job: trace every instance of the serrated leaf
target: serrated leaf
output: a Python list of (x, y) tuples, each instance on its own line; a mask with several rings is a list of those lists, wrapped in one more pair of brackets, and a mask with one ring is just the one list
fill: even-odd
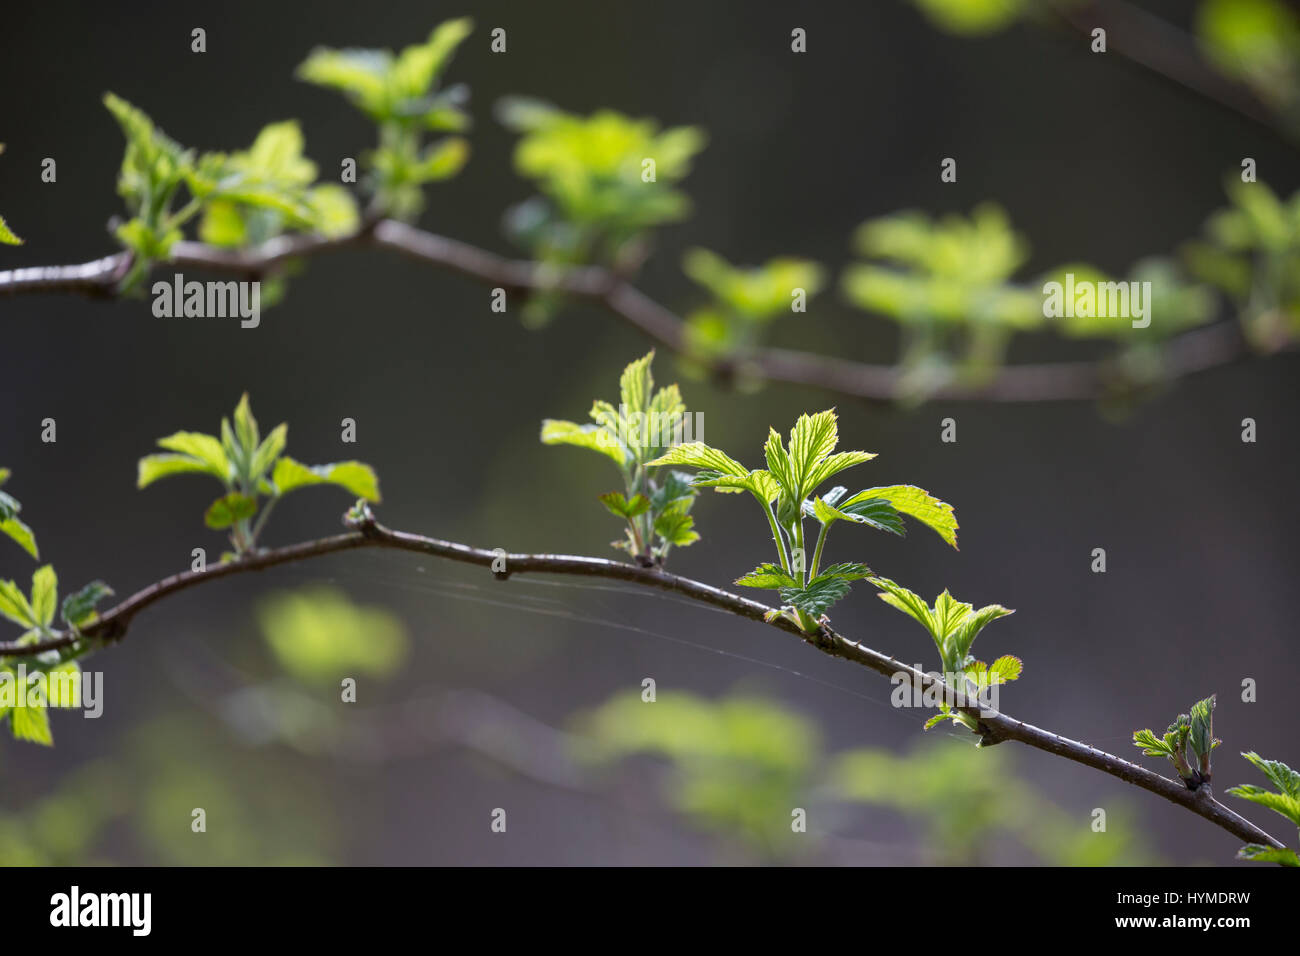
[(651, 495), (652, 507), (655, 512), (663, 512), (667, 507), (675, 502), (686, 500), (693, 501), (698, 493), (689, 474), (673, 471), (659, 481), (658, 486)]
[(1274, 863), (1288, 867), (1300, 867), (1300, 855), (1297, 855), (1296, 851), (1288, 848), (1277, 848), (1254, 844), (1247, 844), (1238, 851), (1237, 859)]
[(218, 470), (211, 464), (188, 455), (178, 454), (154, 454), (140, 459), (138, 465), (137, 487), (142, 489), (162, 478), (178, 474), (191, 473), (208, 474), (225, 481), (226, 473)]
[(238, 492), (231, 492), (211, 503), (205, 514), (205, 524), (216, 531), (231, 527), (238, 521), (250, 518), (258, 511), (256, 499)]
[(1300, 800), (1300, 774), (1293, 770), (1288, 766), (1280, 761), (1263, 759), (1254, 751), (1243, 753), (1242, 756), (1265, 775), (1281, 792)]
[[(833, 408), (810, 415), (806, 414), (800, 416), (791, 430), (788, 454), (792, 477), (791, 500), (800, 502), (811, 494), (818, 482), (814, 481), (821, 470), (828, 466), (828, 460), (838, 442), (837, 417)], [(850, 456), (867, 453), (849, 453)]]
[(689, 546), (700, 539), (700, 535), (694, 529), (694, 518), (681, 506), (690, 504), (687, 499), (679, 499), (656, 517), (654, 525), (655, 533), (662, 537), (668, 544), (677, 547)]
[(993, 620), (1013, 614), (1014, 610), (998, 605), (991, 605), (976, 609), (971, 609), (970, 605), (964, 605), (966, 610), (963, 616), (958, 620), (955, 628), (945, 636), (950, 637), (957, 657), (962, 660), (969, 653), (975, 639), (985, 626)]
[(989, 675), (999, 677), (1001, 682), (1007, 682), (1017, 680), (1023, 670), (1023, 662), (1018, 658), (1011, 655), (1003, 655), (995, 660), (988, 668)]
[(371, 467), (361, 462), (351, 461), (313, 466), (309, 467), (286, 456), (276, 460), (271, 480), (281, 495), (298, 488), (325, 483), (335, 484), (372, 503), (378, 503), (380, 499), (377, 476)]
[(35, 619), (34, 623), (44, 626), (51, 625), (57, 608), (57, 575), (51, 565), (44, 565), (33, 574), (31, 608)]
[(248, 394), (244, 392), (234, 414), (234, 433), (239, 445), (246, 456), (251, 456), (260, 444), (260, 434), (256, 420), (252, 414)]
[(835, 603), (848, 594), (851, 588), (849, 581), (838, 577), (833, 578), (818, 578), (803, 588), (789, 587), (779, 589), (783, 602), (816, 617), (824, 613)]
[(623, 408), (619, 411), (625, 416), (635, 413), (646, 413), (653, 390), (654, 382), (651, 366), (655, 352), (652, 350), (644, 356), (628, 364), (620, 377), (620, 396)]
[(626, 464), (627, 453), (617, 437), (601, 426), (593, 425), (581, 425), (568, 421), (548, 419), (543, 421), (540, 440), (547, 445), (567, 444), (592, 450), (611, 458), (622, 468)]
[(37, 705), (14, 707), (10, 712), (12, 731), (14, 738), (48, 746), (53, 744), (48, 715), (45, 707)]
[(735, 585), (757, 588), (767, 589), (798, 588), (798, 583), (791, 575), (778, 565), (771, 563), (763, 563), (747, 574), (735, 580)]
[(156, 443), (166, 450), (186, 455), (199, 460), (210, 466), (212, 474), (224, 478), (230, 465), (219, 438), (210, 435), (192, 432), (179, 432), (160, 439)]
[(77, 661), (67, 661), (49, 669), (46, 673), (46, 706), (61, 709), (81, 706), (81, 687), (82, 673)]
[(898, 511), (911, 516), (936, 531), (944, 541), (956, 548), (958, 526), (952, 506), (932, 496), (922, 489), (908, 484), (865, 489), (838, 506), (842, 512), (854, 504), (872, 499), (881, 499), (887, 501)]
[(841, 520), (846, 520), (851, 523), (866, 525), (880, 530), (902, 535), (903, 531), (902, 523), (897, 512), (890, 503), (882, 499), (868, 499), (840, 508), (823, 497), (804, 499), (804, 513), (811, 515), (823, 525), (829, 525)]
[(834, 564), (820, 571), (818, 575), (813, 579), (813, 583), (826, 578), (838, 578), (848, 581), (866, 579), (871, 576), (872, 572), (865, 564), (852, 562)]
[(880, 577), (873, 577), (868, 580), (882, 591), (878, 596), (882, 601), (914, 618), (938, 641), (942, 635), (938, 632), (935, 620), (928, 604), (920, 596), (888, 579)]
[(1203, 757), (1211, 752), (1218, 742), (1213, 736), (1212, 727), (1212, 717), (1215, 704), (1215, 695), (1197, 702), (1191, 708), (1190, 719), (1189, 741), (1193, 750), (1199, 757)]
[(16, 517), (0, 519), (0, 532), (11, 538), (25, 550), (35, 559), (39, 560), (39, 554), (34, 534), (26, 524)]
[(630, 520), (650, 510), (651, 503), (648, 498), (640, 494), (635, 494), (630, 501), (620, 492), (608, 492), (597, 497), (613, 515)]
[(825, 481), (831, 477), (847, 469), (875, 458), (876, 454), (863, 451), (849, 451), (832, 454), (817, 464), (810, 475), (806, 486), (809, 493), (813, 491)]
[(276, 460), (281, 454), (287, 442), (287, 424), (282, 423), (272, 430), (257, 448), (252, 457), (249, 479), (256, 480), (266, 474)]
[(1149, 729), (1137, 730), (1133, 734), (1135, 746), (1142, 748), (1145, 756), (1162, 756), (1172, 760), (1176, 753), (1173, 743), (1170, 739), (1156, 736), (1154, 732)]
[[(650, 466), (675, 465), (707, 469), (718, 472), (720, 476), (727, 476), (745, 479), (750, 478), (750, 472), (742, 465), (721, 451), (697, 441), (677, 445), (667, 450), (665, 454), (646, 464)], [(696, 481), (697, 485), (705, 486), (707, 483)]]
[(62, 603), (61, 615), (66, 624), (72, 627), (82, 626), (95, 618), (97, 604), (104, 599), (114, 595), (114, 591), (102, 581), (97, 580), (89, 583), (73, 594), (67, 596)]
[(40, 625), (25, 593), (12, 581), (0, 581), (0, 614), (11, 621), (25, 627), (34, 627)]
[(704, 469), (697, 473), (694, 483), (697, 488), (711, 488), (720, 493), (739, 493), (748, 491), (760, 500), (769, 505), (781, 495), (780, 486), (767, 470), (758, 469), (741, 476), (724, 474), (712, 469)]

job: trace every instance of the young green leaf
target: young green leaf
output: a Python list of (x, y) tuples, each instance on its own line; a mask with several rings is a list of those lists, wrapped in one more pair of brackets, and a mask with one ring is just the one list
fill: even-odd
[(683, 547), (691, 545), (700, 539), (700, 535), (694, 529), (694, 518), (687, 513), (694, 502), (694, 496), (678, 499), (659, 509), (651, 508), (656, 515), (653, 526), (656, 534), (673, 547)]
[(2, 216), (0, 217), (0, 243), (11, 245), (23, 245), (23, 240), (16, 235), (10, 228)]
[(767, 589), (797, 588), (799, 583), (787, 572), (779, 566), (771, 563), (764, 563), (745, 575), (735, 580), (735, 585)]
[(280, 496), (298, 488), (326, 483), (337, 485), (374, 504), (381, 501), (377, 476), (371, 467), (361, 462), (351, 461), (313, 466), (309, 467), (286, 456), (276, 460), (271, 480)]
[(250, 468), (250, 478), (255, 481), (267, 473), (276, 459), (279, 458), (287, 442), (287, 424), (282, 423), (272, 430), (257, 448), (251, 459)]
[(546, 419), (542, 422), (541, 441), (547, 445), (567, 444), (590, 449), (610, 457), (620, 468), (625, 467), (629, 453), (615, 435), (601, 425), (581, 425), (569, 421)]
[(164, 449), (191, 457), (208, 466), (208, 472), (224, 480), (229, 470), (229, 462), (219, 439), (213, 436), (194, 432), (178, 432), (172, 435), (157, 440), (157, 444)]
[[(752, 474), (742, 465), (719, 450), (697, 441), (673, 446), (661, 456), (647, 463), (649, 466), (676, 465), (706, 469), (717, 472), (720, 477), (728, 477), (746, 479)], [(694, 483), (699, 486), (701, 482)]]
[(849, 581), (839, 577), (818, 577), (804, 587), (784, 587), (779, 590), (783, 602), (816, 618), (822, 615), (835, 603), (848, 594), (851, 588)]
[(137, 488), (142, 489), (162, 478), (178, 474), (191, 473), (207, 474), (224, 481), (227, 477), (226, 472), (209, 463), (188, 455), (176, 454), (157, 454), (142, 457), (138, 463)]
[(238, 492), (231, 492), (211, 503), (205, 514), (205, 525), (215, 530), (223, 530), (232, 526), (237, 522), (250, 518), (257, 512), (257, 502), (255, 498)]
[(35, 559), (39, 560), (39, 554), (33, 531), (27, 525), (15, 516), (0, 519), (0, 532), (12, 539)]
[(874, 500), (885, 500), (895, 509), (920, 521), (938, 533), (942, 539), (956, 549), (958, 526), (952, 506), (932, 496), (922, 489), (908, 484), (865, 489), (839, 505), (840, 511), (850, 511), (854, 506)]
[(650, 510), (651, 504), (650, 500), (643, 495), (635, 494), (630, 501), (621, 492), (610, 492), (597, 497), (614, 516), (631, 519)]
[(918, 595), (888, 579), (873, 577), (868, 580), (883, 591), (879, 596), (882, 600), (917, 620), (930, 634), (938, 650), (947, 673), (961, 672), (974, 663), (970, 658), (970, 649), (976, 637), (989, 622), (1015, 612), (998, 604), (975, 609), (969, 603), (956, 601), (946, 589), (937, 597), (932, 608)]
[[(39, 560), (39, 555), (34, 536), (30, 528), (17, 517), (21, 509), (21, 504), (8, 493), (0, 491), (0, 533), (9, 537), (21, 546), (35, 559)], [(0, 467), (0, 486), (4, 485), (10, 475), (9, 469)]]
[(1259, 862), (1269, 862), (1288, 867), (1300, 867), (1300, 855), (1297, 855), (1296, 851), (1288, 848), (1277, 848), (1254, 844), (1247, 844), (1238, 851), (1237, 858)]
[(10, 712), (12, 732), (15, 739), (51, 746), (53, 742), (48, 715), (45, 707), (37, 704), (26, 704), (13, 708)]
[(870, 578), (872, 572), (865, 564), (854, 562), (846, 562), (832, 565), (824, 569), (814, 578), (813, 582), (828, 578), (839, 578), (846, 581), (852, 581)]
[(0, 580), (0, 615), (23, 627), (39, 627), (40, 623), (27, 597), (19, 587), (12, 581), (6, 581)]
[(64, 598), (61, 608), (61, 617), (69, 627), (79, 628), (93, 621), (96, 617), (96, 607), (101, 600), (114, 595), (113, 590), (102, 581), (96, 580), (86, 585), (78, 591)]
[(57, 598), (57, 576), (52, 566), (46, 564), (33, 574), (31, 607), (36, 624), (47, 627), (52, 623), (58, 605)]
[(1281, 762), (1262, 758), (1255, 752), (1246, 752), (1241, 755), (1258, 769), (1278, 788), (1278, 793), (1253, 785), (1241, 785), (1230, 788), (1225, 792), (1266, 807), (1284, 816), (1300, 828), (1300, 774)]

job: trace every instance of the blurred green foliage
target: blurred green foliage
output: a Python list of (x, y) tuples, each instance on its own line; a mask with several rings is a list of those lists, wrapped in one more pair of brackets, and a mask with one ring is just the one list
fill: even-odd
[[(116, 227), (116, 236), (133, 255), (132, 269), (121, 283), (121, 291), (134, 291), (155, 261), (166, 259), (173, 244), (183, 238), (183, 227), (195, 216), (216, 208), (205, 228), (224, 245), (239, 245), (268, 238), (272, 231), (290, 229), (337, 235), (354, 228), (356, 216), (350, 195), (335, 185), (312, 186), (316, 168), (301, 156), (302, 136), (294, 122), (272, 124), (264, 128), (249, 151), (229, 155), (213, 152), (198, 155), (165, 135), (144, 112), (109, 92), (103, 102), (119, 123), (127, 144), (117, 186), (132, 218)], [(181, 186), (187, 187), (192, 198), (177, 210), (172, 208)]]
[[(673, 187), (689, 173), (693, 157), (705, 146), (705, 134), (696, 127), (675, 127), (661, 130), (653, 119), (633, 119), (613, 110), (601, 110), (587, 117), (573, 115), (536, 99), (509, 97), (498, 102), (497, 115), (505, 126), (522, 135), (513, 156), (518, 173), (536, 181), (541, 194), (513, 207), (506, 215), (506, 230), (539, 261), (554, 266), (593, 262), (623, 270), (633, 268), (647, 254), (650, 228), (686, 218), (691, 208), (687, 195)], [(531, 325), (546, 322), (559, 300), (545, 295), (531, 299), (525, 318)]]
[[(802, 313), (804, 302), (824, 286), (824, 270), (815, 262), (791, 257), (775, 258), (758, 267), (742, 268), (733, 266), (720, 256), (708, 250), (698, 248), (687, 251), (683, 260), (683, 271), (712, 294), (713, 302), (692, 312), (687, 318), (689, 346), (692, 353), (708, 356), (735, 352), (756, 344), (759, 329), (783, 313), (791, 313), (797, 304)], [(797, 303), (795, 297), (800, 292), (802, 301)]]
[(228, 530), (233, 552), (223, 556), (223, 560), (233, 560), (254, 550), (275, 504), (285, 495), (297, 489), (325, 484), (337, 486), (368, 502), (380, 501), (378, 477), (369, 465), (353, 460), (309, 467), (282, 453), (287, 445), (288, 423), (279, 424), (263, 437), (247, 396), (244, 392), (231, 419), (222, 418), (219, 436), (193, 432), (177, 432), (156, 442), (165, 452), (142, 457), (137, 464), (137, 488), (144, 489), (159, 479), (185, 474), (207, 475), (218, 480), (226, 492), (209, 506), (204, 515), (205, 526), (215, 530)]
[(958, 34), (975, 36), (991, 34), (1008, 26), (1020, 17), (1031, 4), (1030, 0), (913, 0), (914, 4), (939, 28)]
[(617, 408), (607, 401), (596, 399), (589, 414), (595, 424), (580, 424), (566, 420), (544, 419), (540, 439), (547, 445), (569, 445), (588, 449), (614, 460), (623, 479), (623, 491), (608, 492), (598, 498), (607, 510), (626, 522), (625, 537), (611, 544), (644, 566), (662, 566), (673, 547), (686, 547), (700, 539), (691, 512), (698, 493), (689, 475), (655, 467), (652, 461), (672, 444), (692, 435), (691, 420), (677, 384), (656, 388), (651, 366), (655, 355), (653, 351), (625, 366), (620, 378), (620, 403)]
[(1205, 238), (1186, 243), (1182, 252), (1193, 275), (1224, 293), (1236, 305), (1246, 334), (1257, 348), (1268, 350), (1280, 348), (1300, 335), (1300, 190), (1284, 203), (1264, 182), (1244, 183), (1235, 177), (1228, 180), (1225, 187), (1232, 205), (1211, 215), (1205, 226)]
[(256, 619), (266, 641), (279, 663), (294, 678), (308, 685), (336, 685), (340, 678), (363, 675), (386, 678), (397, 672), (407, 656), (410, 641), (401, 618), (384, 608), (358, 605), (339, 589), (325, 584), (289, 591), (275, 591), (260, 599), (255, 608)]
[[(1004, 844), (1014, 840), (1018, 855), (1054, 865), (1128, 865), (1152, 862), (1121, 806), (1109, 811), (1106, 832), (1094, 832), (1085, 811), (1066, 811), (1018, 777), (1010, 753), (944, 740), (932, 742), (903, 757), (879, 750), (855, 749), (827, 755), (816, 724), (781, 704), (749, 693), (736, 693), (711, 701), (686, 692), (669, 692), (648, 703), (635, 693), (618, 693), (602, 705), (575, 718), (575, 756), (586, 764), (613, 768), (632, 757), (649, 756), (667, 763), (664, 794), (669, 805), (703, 829), (735, 842), (761, 858), (772, 861), (813, 860), (836, 839), (822, 821), (835, 818), (834, 805), (865, 804), (895, 810), (918, 820), (928, 839), (919, 861), (969, 866), (1007, 853)], [(805, 834), (792, 830), (792, 810), (806, 809), (812, 822)]]
[(1012, 229), (1006, 213), (996, 204), (984, 203), (968, 217), (952, 215), (936, 220), (921, 212), (907, 211), (864, 222), (853, 237), (856, 250), (872, 262), (847, 267), (843, 279), (844, 293), (855, 306), (900, 322), (904, 335), (901, 360), (904, 392), (918, 398), (956, 378), (973, 382), (985, 381), (997, 370), (1012, 332), (1040, 327), (1045, 321), (1039, 291), (1014, 286), (1009, 279), (1028, 258), (1028, 242)]
[(424, 206), (422, 185), (455, 177), (469, 157), (469, 144), (463, 137), (449, 136), (426, 145), (424, 133), (445, 131), (460, 132), (470, 127), (469, 117), (461, 108), (468, 99), (468, 89), (460, 84), (442, 91), (437, 84), (455, 52), (474, 27), (469, 18), (446, 21), (435, 28), (424, 43), (410, 46), (401, 51), (317, 48), (297, 69), (299, 79), (341, 92), (377, 125), (380, 145), (362, 158), (372, 175), (368, 185), (374, 197), (376, 213), (403, 219), (413, 219)]
[(637, 693), (618, 694), (598, 708), (577, 718), (578, 738), (576, 757), (585, 763), (609, 765), (639, 753), (664, 758), (672, 768), (665, 795), (671, 805), (703, 828), (741, 840), (766, 858), (794, 856), (800, 849), (790, 825), (792, 809), (802, 805), (822, 758), (820, 734), (812, 721), (757, 697), (733, 696), (712, 702), (688, 693), (662, 693), (654, 703), (645, 703)]
[(1210, 62), (1227, 75), (1248, 85), (1257, 95), (1274, 109), (1288, 113), (1291, 120), (1295, 121), (1300, 91), (1300, 22), (1293, 7), (1279, 0), (1204, 0), (1197, 9), (1196, 30), (1203, 49)]
[(934, 741), (918, 746), (905, 757), (876, 749), (849, 750), (835, 757), (828, 776), (841, 799), (894, 810), (920, 823), (934, 863), (945, 865), (980, 865), (1005, 852), (1008, 839), (1043, 864), (1058, 866), (1132, 866), (1156, 864), (1133, 824), (1131, 814), (1124, 805), (1112, 805), (1107, 811), (1105, 832), (1093, 832), (1091, 816), (1082, 809), (1063, 810), (1036, 788), (1017, 777), (1014, 758), (1003, 749), (978, 748), (948, 741)]

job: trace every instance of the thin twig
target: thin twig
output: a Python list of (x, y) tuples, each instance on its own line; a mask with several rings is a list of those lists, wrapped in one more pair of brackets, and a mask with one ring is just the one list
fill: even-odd
[[(353, 530), (335, 536), (256, 553), (200, 571), (187, 571), (161, 580), (132, 595), (77, 633), (60, 633), (37, 644), (0, 644), (0, 656), (30, 656), (54, 650), (75, 649), (123, 639), (135, 616), (158, 601), (202, 582), (363, 547), (398, 549), (491, 568), (503, 566), (494, 576), (503, 580), (520, 573), (552, 573), (609, 578), (678, 593), (689, 598), (789, 632), (827, 654), (857, 663), (896, 681), (901, 674), (916, 688), (941, 693), (946, 689), (941, 680), (839, 634), (828, 625), (810, 636), (784, 616), (773, 617), (771, 606), (656, 568), (647, 568), (601, 558), (554, 554), (510, 554), (386, 528), (367, 513), (363, 519), (347, 521)], [(1213, 799), (1207, 786), (1190, 792), (1183, 784), (1116, 756), (988, 709), (971, 708), (962, 708), (979, 718), (984, 745), (1013, 740), (1104, 772), (1186, 808), (1245, 841), (1281, 848), (1283, 843)]]
[(1082, 36), (1089, 37), (1095, 28), (1106, 29), (1107, 49), (1160, 77), (1202, 98), (1227, 108), (1278, 134), (1294, 146), (1297, 141), (1296, 131), (1280, 122), (1278, 115), (1247, 86), (1220, 73), (1207, 63), (1194, 38), (1165, 20), (1125, 0), (1096, 0), (1081, 4), (1074, 0), (1055, 0), (1050, 7), (1058, 21)]
[[(525, 260), (515, 260), (393, 220), (379, 220), (350, 235), (333, 238), (286, 234), (249, 250), (228, 250), (186, 240), (174, 244), (168, 265), (256, 276), (273, 274), (289, 261), (349, 247), (374, 246), (517, 293), (557, 292), (601, 305), (676, 354), (689, 352), (686, 325), (678, 316), (609, 270), (593, 266), (560, 268)], [(757, 348), (741, 354), (699, 361), (722, 379), (741, 374), (754, 379), (812, 387), (870, 401), (893, 401), (902, 395), (901, 374), (897, 367), (779, 348)], [(989, 382), (975, 385), (952, 383), (928, 394), (930, 399), (1017, 402), (1098, 399), (1120, 379), (1107, 361), (1009, 365)], [(34, 267), (0, 272), (0, 296), (27, 293), (71, 292), (111, 297), (130, 264), (129, 254), (121, 253), (76, 266)], [(1174, 378), (1233, 362), (1250, 352), (1234, 322), (1220, 322), (1181, 334), (1170, 341), (1165, 350), (1166, 368)]]

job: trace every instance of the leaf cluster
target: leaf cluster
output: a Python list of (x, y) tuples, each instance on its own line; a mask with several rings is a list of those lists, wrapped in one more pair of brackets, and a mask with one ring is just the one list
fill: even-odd
[[(563, 264), (592, 261), (617, 265), (640, 258), (648, 229), (685, 218), (691, 209), (688, 197), (673, 187), (689, 173), (693, 157), (705, 146), (705, 135), (696, 127), (676, 127), (660, 130), (655, 120), (631, 118), (613, 110), (601, 110), (587, 117), (575, 115), (538, 100), (514, 97), (501, 100), (496, 114), (504, 125), (521, 135), (513, 157), (518, 174), (536, 181), (541, 194), (514, 208), (507, 216), (507, 229), (543, 262)], [(654, 177), (648, 179), (646, 160), (654, 160)]]
[[(183, 238), (183, 226), (196, 215), (203, 214), (201, 233), (205, 239), (228, 247), (260, 241), (287, 229), (337, 235), (355, 229), (356, 213), (349, 193), (334, 185), (312, 185), (316, 167), (302, 157), (302, 136), (295, 122), (274, 123), (263, 129), (249, 150), (228, 155), (216, 152), (198, 154), (165, 135), (144, 112), (110, 92), (103, 101), (120, 126), (127, 143), (117, 185), (131, 218), (117, 226), (114, 234), (133, 255), (132, 269), (121, 285), (124, 291), (134, 289), (155, 261), (167, 259), (172, 246)], [(178, 209), (172, 208), (183, 186), (191, 198)]]
[(592, 450), (609, 458), (618, 466), (624, 486), (622, 491), (611, 491), (598, 498), (607, 510), (626, 522), (625, 538), (612, 544), (644, 566), (662, 566), (672, 547), (688, 547), (700, 538), (690, 513), (698, 493), (688, 475), (659, 468), (653, 460), (689, 428), (690, 416), (676, 383), (656, 389), (651, 367), (655, 352), (651, 352), (626, 366), (620, 378), (620, 406), (603, 400), (594, 401), (590, 414), (592, 425), (552, 419), (543, 420), (540, 439), (547, 445), (567, 444)]
[[(770, 429), (764, 452), (767, 468), (751, 470), (720, 450), (698, 442), (678, 444), (650, 464), (696, 468), (695, 485), (726, 493), (749, 493), (761, 507), (771, 529), (779, 563), (762, 564), (736, 584), (779, 590), (788, 614), (809, 634), (819, 629), (818, 618), (847, 593), (852, 582), (869, 576), (867, 566), (854, 562), (822, 567), (823, 550), (830, 527), (841, 520), (901, 535), (905, 533), (900, 514), (907, 514), (930, 527), (955, 548), (957, 524), (951, 506), (910, 485), (867, 488), (845, 499), (846, 489), (840, 485), (817, 497), (816, 490), (839, 472), (877, 457), (866, 451), (834, 452), (838, 442), (838, 419), (834, 408), (811, 415), (802, 415), (791, 429), (788, 446), (776, 429)], [(811, 561), (806, 560), (805, 519), (810, 517), (820, 528)]]
[(166, 453), (149, 455), (139, 460), (137, 486), (143, 488), (164, 477), (182, 474), (206, 474), (218, 480), (226, 492), (209, 506), (203, 519), (209, 528), (229, 531), (235, 559), (253, 550), (274, 505), (287, 493), (307, 486), (333, 484), (370, 503), (380, 501), (377, 475), (370, 466), (354, 460), (309, 467), (283, 454), (287, 441), (288, 424), (282, 423), (262, 438), (247, 395), (243, 394), (231, 420), (223, 417), (219, 437), (195, 432), (179, 432), (157, 440)]
[[(1230, 788), (1225, 792), (1266, 807), (1282, 815), (1300, 829), (1300, 774), (1280, 761), (1264, 759), (1253, 751), (1242, 753), (1243, 757), (1264, 774), (1277, 789), (1273, 791), (1255, 785), (1245, 784)], [(1238, 852), (1239, 858), (1265, 862), (1272, 862), (1291, 867), (1300, 867), (1300, 857), (1295, 850), (1288, 848), (1277, 848), (1248, 843)]]
[(1170, 724), (1162, 737), (1147, 728), (1133, 733), (1135, 746), (1141, 748), (1146, 756), (1164, 756), (1174, 765), (1179, 775), (1190, 790), (1195, 790), (1211, 780), (1211, 752), (1222, 742), (1213, 736), (1213, 713), (1216, 697), (1212, 695), (1193, 705), (1189, 713), (1181, 714)]
[(759, 267), (745, 268), (733, 266), (716, 253), (700, 248), (688, 250), (683, 259), (683, 270), (692, 279), (711, 293), (713, 302), (691, 313), (686, 319), (692, 352), (710, 355), (731, 352), (754, 345), (758, 331), (777, 316), (791, 311), (793, 290), (802, 290), (810, 298), (824, 286), (824, 271), (816, 262), (790, 257), (773, 258)]
[[(976, 609), (969, 603), (957, 601), (947, 590), (943, 591), (931, 607), (917, 594), (886, 578), (872, 577), (869, 581), (882, 590), (878, 597), (887, 604), (908, 615), (922, 625), (930, 635), (940, 655), (944, 680), (961, 686), (953, 688), (965, 695), (982, 693), (986, 688), (1018, 679), (1023, 669), (1023, 662), (1015, 656), (1004, 655), (989, 663), (977, 660), (970, 652), (975, 639), (991, 621), (1013, 614), (1014, 610), (998, 605), (989, 605)], [(941, 702), (939, 715), (929, 719), (924, 726), (928, 729), (948, 718), (974, 731), (978, 731), (977, 722), (967, 714)]]
[(464, 111), (469, 95), (467, 86), (458, 84), (442, 90), (440, 80), (459, 46), (472, 31), (474, 22), (466, 17), (438, 24), (424, 43), (409, 46), (396, 53), (390, 50), (317, 48), (298, 68), (296, 76), (307, 82), (338, 91), (378, 126), (378, 146), (362, 157), (371, 174), (369, 184), (378, 214), (412, 220), (423, 209), (423, 185), (457, 176), (469, 156), (468, 140), (452, 134), (426, 144), (426, 133), (465, 132), (471, 120)]

